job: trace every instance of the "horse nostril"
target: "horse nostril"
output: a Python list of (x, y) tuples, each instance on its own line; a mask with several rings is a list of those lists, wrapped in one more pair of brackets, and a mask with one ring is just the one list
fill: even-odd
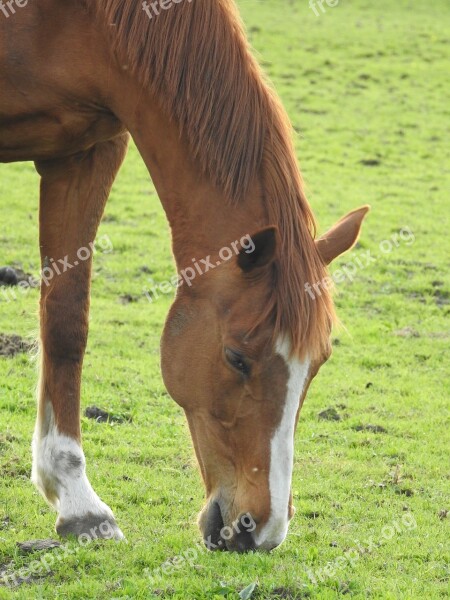
[(203, 541), (208, 550), (217, 550), (243, 553), (256, 550), (256, 544), (252, 533), (257, 525), (248, 513), (244, 514), (230, 526), (224, 526), (224, 521), (219, 503), (216, 501), (212, 501), (203, 514), (201, 527), (203, 530)]
[(222, 538), (222, 531), (224, 524), (219, 504), (215, 501), (211, 505), (207, 515), (203, 534), (205, 546), (210, 550), (225, 550), (227, 549)]
[(244, 530), (236, 534), (231, 540), (227, 542), (227, 546), (228, 550), (240, 553), (244, 553), (252, 551), (256, 549), (256, 545), (251, 532), (246, 530)]
[(227, 538), (227, 547), (229, 551), (243, 553), (256, 550), (256, 544), (252, 533), (256, 527), (256, 523), (250, 513), (245, 513), (235, 522), (233, 528), (235, 533), (231, 538)]

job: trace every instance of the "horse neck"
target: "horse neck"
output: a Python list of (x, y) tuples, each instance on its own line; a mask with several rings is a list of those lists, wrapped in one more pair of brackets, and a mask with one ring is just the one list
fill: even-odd
[(223, 192), (215, 187), (202, 172), (200, 167), (190, 151), (188, 141), (180, 133), (180, 128), (170, 120), (154, 99), (142, 94), (142, 90), (136, 86), (135, 94), (131, 93), (134, 86), (130, 83), (127, 88), (126, 98), (119, 94), (120, 100), (113, 108), (131, 134), (152, 178), (172, 230), (173, 249), (178, 268), (185, 266), (194, 258), (202, 257), (229, 246), (234, 241), (253, 233), (266, 225), (268, 220), (263, 201), (263, 196), (260, 183), (256, 178), (252, 184), (244, 201), (234, 204), (227, 200)]

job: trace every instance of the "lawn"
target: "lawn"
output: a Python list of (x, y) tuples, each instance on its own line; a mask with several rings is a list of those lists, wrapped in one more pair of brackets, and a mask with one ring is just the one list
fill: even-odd
[[(366, 202), (373, 207), (356, 250), (335, 263), (333, 270), (346, 268), (347, 276), (337, 286), (336, 304), (342, 326), (333, 333), (334, 354), (311, 386), (297, 429), (293, 492), (297, 510), (286, 542), (270, 554), (237, 555), (202, 551), (195, 518), (203, 503), (203, 489), (184, 416), (165, 391), (159, 371), (159, 339), (172, 295), (163, 295), (150, 304), (144, 291), (174, 275), (168, 226), (150, 179), (136, 149), (132, 146), (113, 190), (99, 234), (109, 252), (96, 252), (92, 296), (91, 329), (84, 374), (83, 409), (94, 404), (118, 418), (105, 424), (83, 417), (82, 427), (90, 480), (99, 495), (112, 507), (128, 542), (94, 542), (82, 547), (72, 540), (63, 549), (24, 553), (16, 542), (54, 537), (55, 516), (30, 483), (31, 441), (35, 415), (36, 364), (29, 352), (0, 358), (0, 572), (10, 574), (39, 559), (43, 574), (13, 589), (0, 585), (0, 598), (90, 598), (251, 599), (338, 598), (427, 599), (449, 598), (449, 391), (450, 289), (448, 128), (450, 115), (448, 95), (450, 5), (444, 0), (343, 0), (316, 16), (306, 0), (239, 0), (239, 6), (256, 53), (281, 96), (295, 127), (297, 152), (321, 232), (348, 211)], [(37, 275), (39, 268), (37, 233), (38, 179), (32, 164), (0, 165), (0, 266), (12, 265)], [(16, 334), (32, 342), (38, 331), (36, 288), (5, 297), (0, 287), (0, 334)]]

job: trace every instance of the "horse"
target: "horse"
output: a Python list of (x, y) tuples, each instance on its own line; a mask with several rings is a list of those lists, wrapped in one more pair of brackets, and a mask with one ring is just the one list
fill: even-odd
[[(168, 392), (185, 412), (205, 488), (206, 500), (198, 520), (203, 539), (230, 551), (271, 550), (284, 542), (294, 510), (291, 493), (295, 429), (308, 386), (331, 353), (330, 334), (335, 318), (328, 264), (356, 244), (368, 206), (351, 211), (319, 239), (295, 154), (291, 125), (280, 100), (253, 55), (234, 0), (160, 0), (150, 4), (136, 0), (43, 0), (29, 3), (9, 1), (0, 15), (0, 162), (33, 161), (40, 178), (39, 232), (41, 268), (58, 272), (40, 290), (40, 366), (36, 422), (32, 445), (32, 481), (57, 513), (56, 530), (61, 537), (111, 531), (115, 540), (124, 537), (111, 509), (98, 496), (89, 482), (81, 441), (80, 392), (83, 359), (87, 340), (92, 256), (80, 262), (79, 251), (93, 243), (114, 179), (125, 157), (130, 135), (147, 167), (170, 224), (173, 253), (178, 273), (203, 262), (206, 268), (186, 285), (179, 285), (164, 327), (161, 345), (161, 373)], [(224, 543), (222, 533), (245, 515), (250, 515), (253, 525), (233, 530)]]

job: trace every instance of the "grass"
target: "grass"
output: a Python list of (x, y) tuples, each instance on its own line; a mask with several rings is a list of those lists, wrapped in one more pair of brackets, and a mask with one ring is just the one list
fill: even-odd
[[(272, 554), (237, 555), (201, 552), (152, 582), (147, 575), (172, 558), (195, 548), (201, 538), (194, 522), (204, 497), (184, 416), (165, 391), (159, 371), (159, 336), (171, 301), (168, 295), (150, 304), (143, 295), (151, 277), (162, 282), (173, 275), (168, 226), (137, 150), (132, 149), (115, 185), (100, 232), (112, 241), (114, 252), (96, 254), (90, 334), (83, 386), (83, 407), (95, 404), (117, 415), (132, 416), (132, 422), (102, 424), (83, 418), (84, 447), (91, 481), (102, 498), (111, 505), (128, 540), (126, 545), (98, 541), (81, 548), (71, 541), (62, 560), (55, 560), (47, 576), (12, 590), (0, 586), (0, 598), (239, 598), (239, 592), (256, 581), (252, 599), (336, 598), (431, 599), (448, 597), (448, 430), (450, 306), (448, 235), (448, 126), (450, 110), (444, 94), (448, 79), (450, 9), (447, 2), (343, 0), (317, 18), (304, 0), (240, 0), (239, 5), (255, 49), (283, 99), (298, 134), (298, 154), (321, 232), (347, 211), (366, 202), (373, 206), (357, 249), (334, 266), (334, 270), (370, 253), (376, 260), (338, 286), (337, 308), (345, 329), (334, 332), (334, 354), (315, 380), (303, 409), (297, 433), (293, 491), (297, 511), (286, 542)], [(43, 556), (50, 563), (55, 552), (22, 555), (15, 542), (52, 536), (55, 517), (30, 483), (30, 442), (34, 423), (36, 367), (27, 355), (0, 359), (0, 564), (16, 570)], [(38, 273), (37, 212), (38, 179), (31, 164), (1, 165), (0, 193), (2, 212), (0, 263)], [(36, 289), (10, 302), (0, 301), (0, 332), (34, 338), (38, 329)], [(318, 412), (334, 407), (341, 420), (318, 419)], [(119, 299), (128, 294), (139, 299), (127, 304)]]

